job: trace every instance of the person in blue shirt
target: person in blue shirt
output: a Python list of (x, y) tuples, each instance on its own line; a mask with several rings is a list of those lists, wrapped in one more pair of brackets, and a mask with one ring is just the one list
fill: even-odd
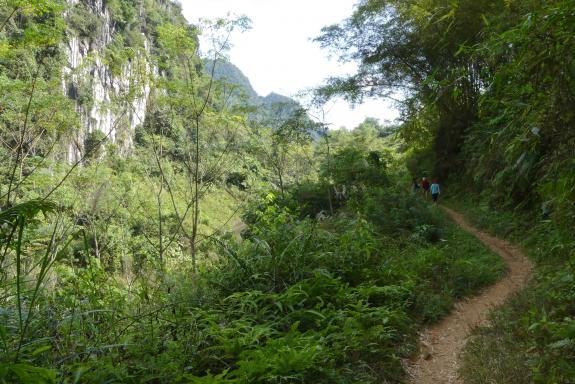
[(440, 193), (440, 187), (438, 182), (437, 179), (434, 179), (432, 183), (430, 188), (431, 192), (432, 199), (434, 203), (436, 203)]

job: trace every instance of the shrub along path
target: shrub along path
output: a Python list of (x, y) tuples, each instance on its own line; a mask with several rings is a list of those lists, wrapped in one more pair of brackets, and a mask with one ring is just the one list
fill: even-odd
[(459, 358), (471, 330), (476, 327), (487, 323), (489, 313), (496, 307), (504, 303), (510, 295), (522, 289), (530, 279), (533, 266), (529, 259), (518, 249), (506, 241), (491, 236), (473, 227), (467, 223), (462, 215), (446, 207), (442, 207), (461, 228), (473, 234), (491, 249), (502, 257), (509, 268), (509, 272), (506, 277), (487, 289), (479, 295), (457, 303), (454, 310), (439, 323), (425, 331), (421, 337), (422, 352), (418, 359), (408, 364), (407, 370), (412, 384), (436, 384), (441, 383), (460, 384), (464, 381), (458, 376)]

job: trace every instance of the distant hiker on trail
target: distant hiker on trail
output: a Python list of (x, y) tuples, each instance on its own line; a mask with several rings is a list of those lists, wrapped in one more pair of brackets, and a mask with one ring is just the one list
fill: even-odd
[(414, 195), (420, 187), (419, 183), (418, 183), (416, 178), (413, 178), (411, 186), (411, 190)]
[(425, 198), (427, 199), (430, 187), (430, 184), (427, 178), (428, 177), (423, 177), (422, 180), (421, 186), (422, 186)]
[(440, 187), (438, 182), (437, 179), (434, 179), (432, 184), (431, 185), (431, 193), (433, 202), (436, 203), (440, 193)]

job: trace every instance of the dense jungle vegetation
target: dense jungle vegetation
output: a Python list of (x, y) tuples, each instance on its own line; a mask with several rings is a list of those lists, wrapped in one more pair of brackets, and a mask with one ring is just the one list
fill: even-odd
[[(575, 5), (572, 1), (514, 0), (361, 0), (343, 23), (326, 27), (316, 41), (346, 60), (360, 63), (358, 72), (348, 78), (332, 78), (314, 94), (318, 105), (337, 95), (358, 103), (365, 97), (396, 97), (403, 114), (400, 123), (390, 127), (370, 118), (351, 131), (329, 131), (300, 105), (279, 95), (257, 96), (241, 73), (224, 58), (232, 32), (250, 27), (247, 19), (216, 20), (197, 27), (187, 24), (176, 4), (161, 0), (104, 0), (115, 32), (101, 59), (118, 75), (127, 64), (147, 60), (127, 79), (130, 84), (151, 83), (145, 118), (131, 133), (124, 119), (138, 92), (127, 92), (109, 103), (119, 117), (113, 128), (126, 133), (123, 142), (112, 140), (109, 132), (84, 132), (77, 106), (93, 104), (89, 79), (83, 79), (73, 91), (63, 91), (64, 42), (76, 35), (95, 40), (105, 21), (94, 13), (94, 1), (82, 0), (73, 5), (56, 0), (4, 0), (0, 6), (0, 383), (401, 383), (406, 379), (402, 361), (417, 353), (418, 332), (450, 311), (455, 301), (493, 283), (505, 273), (504, 263), (472, 236), (461, 231), (437, 207), (409, 190), (409, 179), (425, 175), (439, 178), (448, 204), (467, 214), (479, 225), (521, 243), (539, 265), (530, 287), (494, 314), (492, 326), (477, 331), (465, 354), (463, 372), (469, 383), (570, 383), (575, 375), (575, 101)], [(200, 34), (211, 34), (214, 45), (206, 58), (197, 54)], [(70, 163), (69, 151), (78, 151), (80, 160)]]
[(575, 244), (575, 60), (575, 4), (571, 1), (511, 0), (391, 1), (361, 1), (352, 16), (340, 25), (327, 27), (317, 41), (338, 53), (343, 60), (357, 60), (361, 64), (358, 72), (349, 78), (333, 78), (316, 94), (320, 101), (338, 94), (359, 102), (362, 97), (403, 94), (403, 124), (399, 132), (408, 147), (407, 166), (415, 177), (433, 168), (433, 174), (449, 187), (450, 203), (467, 213), (479, 224), (500, 236), (508, 236), (522, 245), (538, 264), (535, 280), (527, 290), (494, 316), (494, 327), (480, 331), (467, 351), (465, 373), (469, 383), (571, 383), (575, 374), (574, 270)]

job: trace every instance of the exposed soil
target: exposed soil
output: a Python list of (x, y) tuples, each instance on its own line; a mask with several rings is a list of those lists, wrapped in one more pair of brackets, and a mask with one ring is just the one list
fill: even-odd
[(478, 295), (457, 303), (453, 311), (439, 323), (426, 330), (421, 336), (421, 356), (406, 364), (410, 384), (438, 384), (442, 383), (457, 384), (464, 384), (463, 379), (458, 375), (460, 355), (473, 328), (488, 324), (488, 315), (496, 307), (502, 304), (514, 293), (521, 290), (527, 283), (531, 277), (533, 266), (529, 259), (517, 248), (505, 241), (489, 235), (473, 227), (466, 222), (462, 215), (446, 207), (442, 207), (461, 228), (473, 234), (492, 250), (501, 256), (508, 266), (509, 272), (502, 280), (488, 288)]

